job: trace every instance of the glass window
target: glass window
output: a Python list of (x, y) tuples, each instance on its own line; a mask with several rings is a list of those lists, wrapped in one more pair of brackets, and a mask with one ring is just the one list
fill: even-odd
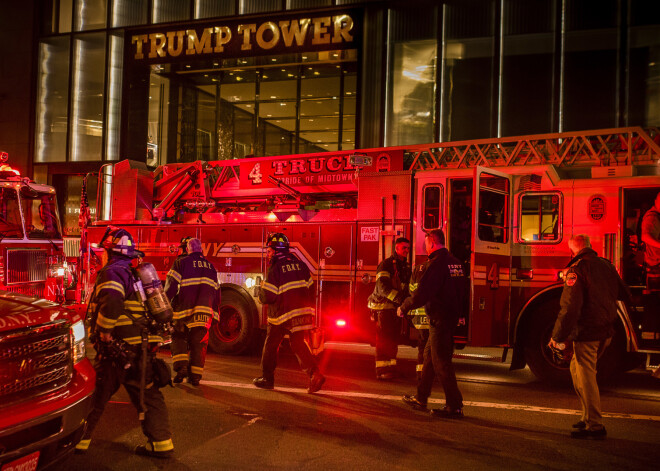
[(71, 32), (72, 16), (72, 12), (73, 0), (60, 0), (59, 5), (60, 5), (59, 14), (59, 32), (64, 33)]
[(147, 14), (148, 0), (112, 0), (112, 27), (120, 27), (147, 24)]
[(505, 136), (543, 133), (552, 130), (553, 110), (554, 44), (554, 0), (540, 0), (533, 2), (525, 0), (511, 0), (504, 3), (504, 26), (505, 34), (502, 40), (502, 86), (500, 135)]
[(41, 42), (39, 46), (39, 57), (37, 91), (35, 162), (53, 162), (66, 160), (66, 147), (69, 93), (69, 55), (70, 41), (69, 37), (57, 37)]
[(27, 237), (31, 239), (47, 240), (52, 239), (60, 239), (61, 237), (55, 193), (41, 193), (27, 186), (21, 188), (21, 194), (23, 213), (23, 217), (25, 222)]
[(442, 193), (442, 187), (438, 185), (430, 185), (423, 188), (423, 226), (423, 230), (430, 230), (440, 228), (442, 219), (441, 209)]
[(244, 14), (266, 12), (280, 10), (283, 6), (281, 0), (239, 0), (239, 14)]
[(81, 31), (95, 29), (100, 29), (106, 27), (107, 9), (107, 0), (76, 0), (74, 15), (75, 27), (76, 31)]
[(478, 235), (480, 240), (499, 243), (504, 243), (508, 242), (508, 230), (509, 182), (507, 178), (484, 173), (480, 175), (478, 226)]
[(105, 56), (105, 33), (95, 33), (86, 35), (77, 36), (74, 40), (74, 55), (72, 89), (75, 91), (72, 102), (70, 152), (70, 160), (79, 161), (102, 160), (102, 144)]
[[(627, 75), (629, 100), (627, 126), (636, 123), (643, 123), (644, 127), (660, 126), (660, 25), (643, 25), (630, 27), (630, 42), (629, 65), (626, 71)], [(660, 14), (660, 2), (654, 2), (655, 8)], [(660, 23), (660, 15), (656, 15), (656, 23)], [(640, 17), (637, 22), (644, 21)], [(646, 21), (651, 21), (649, 17)]]
[(190, 11), (190, 0), (153, 0), (152, 21), (154, 23), (159, 23), (179, 21), (189, 19)]
[(218, 17), (234, 15), (235, 13), (235, 1), (224, 1), (220, 2), (216, 0), (195, 0), (194, 9), (195, 7), (194, 16), (195, 19)]
[(541, 243), (546, 242), (555, 242), (560, 240), (561, 232), (560, 233), (561, 198), (559, 193), (550, 193), (546, 194), (538, 193), (523, 193), (520, 198), (520, 207), (519, 238), (521, 242)]
[(286, 7), (288, 10), (297, 9), (313, 8), (318, 7), (328, 6), (332, 6), (332, 0), (286, 0)]
[(16, 190), (12, 188), (0, 187), (0, 236), (3, 239), (23, 239), (23, 234), (22, 223)]
[(119, 142), (121, 110), (123, 55), (123, 44), (124, 38), (120, 35), (111, 35), (110, 38), (107, 97), (106, 116), (106, 152), (105, 156), (106, 160), (119, 160)]
[(491, 82), (496, 61), (493, 55), (494, 47), (494, 23), (493, 19), (495, 2), (480, 0), (464, 0), (460, 2), (454, 2), (446, 6), (445, 13), (447, 26), (445, 31), (446, 39), (443, 54), (443, 81), (441, 141), (451, 141), (489, 137), (493, 135), (491, 125), (493, 117), (491, 111), (493, 96)]

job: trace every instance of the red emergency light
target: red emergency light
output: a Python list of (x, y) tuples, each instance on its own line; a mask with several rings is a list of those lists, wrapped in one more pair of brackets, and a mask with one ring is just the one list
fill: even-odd
[(3, 163), (4, 164), (0, 164), (0, 176), (3, 177), (20, 176), (20, 172), (18, 170), (14, 169), (8, 165)]
[(342, 328), (346, 326), (347, 324), (345, 320), (343, 319), (340, 319), (336, 320), (336, 326), (338, 327), (342, 327)]

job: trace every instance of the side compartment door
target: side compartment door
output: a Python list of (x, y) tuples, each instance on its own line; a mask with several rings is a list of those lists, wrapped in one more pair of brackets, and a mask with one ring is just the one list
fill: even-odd
[(472, 243), (471, 270), (470, 276), (472, 281), (471, 298), (470, 343), (474, 346), (494, 346), (507, 344), (510, 309), (510, 285), (512, 230), (512, 176), (489, 168), (477, 167), (474, 171), (473, 205), (472, 228), (473, 232)]

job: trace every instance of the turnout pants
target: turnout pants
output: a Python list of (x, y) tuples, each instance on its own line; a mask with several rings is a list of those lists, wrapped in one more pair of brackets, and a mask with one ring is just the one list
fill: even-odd
[(398, 347), (398, 341), (401, 328), (401, 320), (396, 314), (396, 310), (383, 310), (377, 311), (376, 340), (376, 357), (375, 361), (376, 371), (376, 375), (389, 373), (394, 374), (396, 370)]
[(177, 372), (181, 371), (186, 372), (189, 377), (193, 379), (201, 379), (207, 351), (209, 336), (209, 332), (208, 328), (200, 326), (189, 327), (182, 322), (178, 322), (172, 335), (171, 350), (173, 362), (173, 369)]
[(570, 364), (570, 370), (574, 387), (582, 408), (582, 413), (581, 420), (586, 423), (587, 429), (599, 429), (603, 427), (600, 400), (599, 390), (596, 377), (597, 369), (597, 361), (602, 355), (611, 342), (611, 338), (601, 341), (574, 342), (574, 354)]
[(424, 354), (428, 340), (429, 336), (429, 329), (418, 329), (418, 351), (416, 369), (416, 373), (418, 381), (421, 379), (421, 374), (423, 369), (424, 359)]
[(452, 361), (452, 357), (454, 348), (453, 339), (454, 322), (452, 327), (445, 326), (440, 322), (429, 327), (429, 337), (425, 347), (422, 374), (417, 390), (417, 397), (421, 402), (426, 403), (430, 395), (434, 379), (438, 376), (444, 390), (446, 405), (453, 409), (461, 409), (463, 405), (463, 397), (458, 387)]
[[(140, 373), (138, 367), (140, 361), (138, 356), (137, 362), (130, 369), (126, 370), (107, 359), (95, 360), (96, 380), (96, 388), (93, 398), (93, 408), (87, 420), (87, 426), (81, 442), (77, 448), (86, 450), (91, 440), (91, 436), (103, 413), (107, 403), (123, 384), (134, 406), (139, 410), (140, 406), (139, 391)], [(168, 414), (163, 395), (159, 389), (153, 386), (152, 379), (153, 375), (151, 365), (151, 361), (147, 361), (146, 381), (147, 387), (144, 394), (144, 398), (146, 410), (144, 419), (141, 423), (142, 430), (149, 442), (153, 443), (154, 451), (168, 451), (173, 449), (169, 424)]]
[(292, 332), (288, 329), (290, 321), (280, 325), (268, 324), (266, 337), (262, 355), (262, 367), (263, 377), (269, 381), (274, 381), (274, 374), (277, 364), (277, 358), (279, 347), (285, 335), (289, 334), (289, 340), (291, 348), (296, 356), (303, 371), (310, 376), (317, 368), (315, 360), (305, 340), (305, 330), (297, 330)]

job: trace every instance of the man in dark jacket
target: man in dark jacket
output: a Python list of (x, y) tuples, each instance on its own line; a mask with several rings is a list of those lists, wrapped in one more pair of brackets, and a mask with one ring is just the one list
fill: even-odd
[(573, 343), (573, 356), (569, 365), (574, 387), (582, 406), (582, 416), (580, 421), (572, 426), (578, 430), (571, 433), (572, 438), (590, 438), (603, 439), (606, 435), (606, 430), (602, 423), (599, 391), (596, 379), (597, 361), (609, 344), (614, 333), (614, 323), (617, 316), (617, 299), (628, 300), (627, 290), (613, 265), (607, 260), (598, 256), (591, 246), (589, 237), (585, 235), (576, 235), (569, 240), (568, 245), (573, 257), (564, 276), (564, 286), (560, 302), (560, 311), (553, 330), (549, 347), (556, 350), (566, 350), (568, 341)]
[(453, 335), (465, 304), (466, 290), (466, 280), (461, 262), (451, 255), (445, 247), (445, 237), (442, 230), (437, 229), (428, 233), (425, 239), (425, 248), (429, 258), (425, 263), (426, 267), (417, 288), (412, 296), (406, 299), (398, 310), (399, 316), (404, 316), (412, 309), (424, 306), (430, 324), (428, 341), (425, 348), (421, 379), (418, 384), (416, 395), (404, 395), (402, 401), (418, 410), (427, 410), (427, 403), (435, 376), (439, 376), (445, 395), (446, 404), (444, 408), (431, 410), (432, 415), (445, 418), (463, 418), (463, 397), (458, 387), (452, 362), (454, 344)]
[(312, 288), (313, 280), (306, 264), (289, 251), (289, 240), (283, 233), (273, 233), (267, 237), (267, 253), (268, 269), (266, 278), (259, 290), (259, 298), (262, 303), (268, 305), (268, 319), (267, 332), (262, 355), (262, 376), (253, 380), (255, 386), (265, 389), (274, 389), (274, 372), (276, 368), (278, 349), (285, 335), (289, 334), (289, 343), (298, 360), (301, 367), (310, 377), (308, 392), (312, 393), (321, 389), (326, 378), (320, 373), (313, 356), (305, 340), (305, 332), (314, 328), (315, 307)]
[(186, 238), (186, 255), (177, 258), (167, 276), (165, 288), (166, 293), (172, 304), (174, 325), (171, 348), (174, 369), (177, 373), (172, 382), (180, 383), (187, 377), (190, 384), (198, 386), (202, 377), (208, 343), (208, 332), (213, 318), (218, 311), (220, 295), (216, 268), (201, 254), (201, 242), (195, 238)]
[[(76, 447), (76, 452), (83, 453), (88, 449), (92, 434), (108, 402), (123, 383), (132, 403), (144, 417), (141, 421), (142, 429), (148, 440), (146, 445), (140, 445), (134, 450), (138, 454), (166, 458), (172, 456), (173, 448), (169, 426), (168, 413), (162, 392), (153, 384), (154, 375), (151, 361), (155, 355), (158, 344), (163, 342), (162, 337), (149, 333), (146, 328), (147, 321), (145, 307), (134, 287), (135, 277), (131, 269), (131, 260), (142, 255), (135, 248), (132, 236), (125, 229), (115, 229), (108, 232), (100, 244), (105, 250), (107, 262), (98, 273), (88, 307), (88, 319), (97, 352), (95, 360), (96, 382), (92, 411), (87, 420), (87, 426), (83, 438)], [(141, 347), (143, 336), (148, 343), (145, 377), (144, 410), (140, 400), (141, 361), (143, 353)]]
[(651, 290), (660, 291), (660, 193), (658, 193), (655, 200), (654, 206), (649, 209), (643, 216), (641, 230), (641, 238), (645, 245), (644, 259), (647, 271), (647, 287)]
[(395, 241), (395, 253), (381, 262), (377, 269), (376, 282), (373, 293), (368, 297), (368, 307), (372, 312), (373, 319), (376, 323), (376, 352), (375, 365), (377, 378), (383, 380), (392, 379), (396, 373), (398, 345), (401, 329), (401, 321), (396, 314), (397, 309), (406, 297), (408, 292), (408, 284), (411, 273), (408, 257), (410, 247), (410, 243), (408, 239), (401, 237)]
[[(418, 334), (418, 351), (416, 369), (417, 381), (421, 380), (424, 360), (424, 353), (429, 335), (429, 323), (424, 306), (412, 310), (407, 314), (412, 321), (412, 323)], [(409, 285), (409, 290), (410, 296), (413, 296), (417, 289), (423, 274), (427, 266), (424, 262), (415, 266), (412, 272)]]

